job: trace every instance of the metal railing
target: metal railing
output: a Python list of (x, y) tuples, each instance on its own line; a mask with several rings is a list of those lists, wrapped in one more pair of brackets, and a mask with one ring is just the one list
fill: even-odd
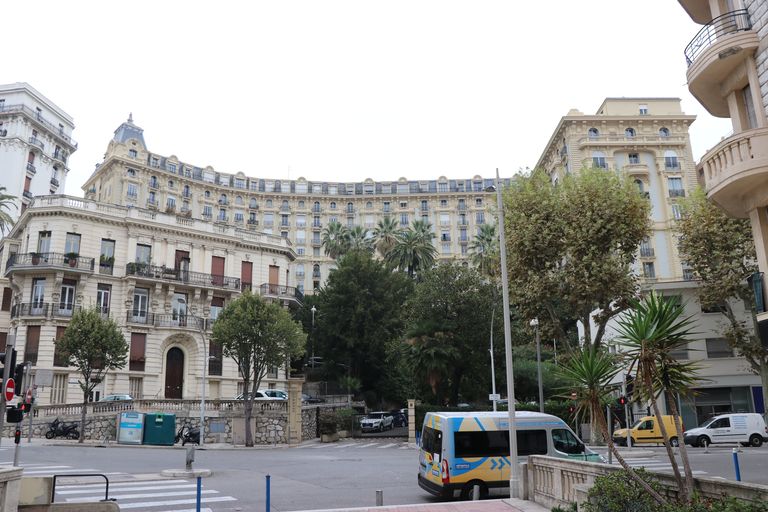
[(11, 318), (17, 318), (22, 316), (41, 317), (47, 317), (51, 304), (44, 302), (34, 302), (32, 303), (21, 303), (13, 305), (11, 309)]
[(303, 301), (304, 295), (298, 288), (289, 286), (288, 286), (265, 283), (260, 285), (260, 295), (265, 296), (273, 296), (293, 298), (300, 302)]
[(707, 24), (699, 31), (685, 48), (684, 53), (688, 67), (691, 66), (696, 59), (708, 48), (724, 36), (742, 31), (747, 31), (752, 29), (748, 11), (744, 8), (726, 13), (715, 18)]
[(42, 150), (44, 150), (44, 143), (35, 137), (29, 137), (28, 142), (33, 145), (38, 147)]
[(81, 256), (70, 256), (59, 253), (27, 253), (25, 254), (11, 254), (6, 265), (6, 272), (12, 268), (41, 267), (66, 269), (71, 268), (80, 271), (88, 271), (92, 272), (94, 269), (94, 258), (89, 258)]
[(15, 105), (7, 105), (0, 107), (0, 112), (20, 112), (28, 116), (32, 119), (52, 132), (51, 135), (56, 137), (75, 148), (78, 146), (76, 142), (62, 132), (61, 128), (48, 121), (38, 112), (23, 104), (19, 104)]
[(166, 327), (187, 328), (197, 330), (208, 330), (212, 327), (213, 320), (201, 318), (192, 315), (175, 313), (167, 314), (157, 314), (152, 312), (128, 310), (126, 313), (126, 323), (159, 327)]
[(26, 165), (26, 170), (34, 174), (35, 172), (36, 174), (36, 168), (33, 163), (28, 162)]
[(142, 263), (128, 263), (126, 266), (126, 275), (130, 275), (154, 279), (178, 282), (194, 286), (217, 287), (233, 290), (240, 290), (240, 278), (202, 273), (162, 266), (158, 266)]
[(655, 253), (654, 249), (650, 247), (641, 247), (640, 250), (640, 256), (648, 258), (649, 257), (654, 257)]
[(685, 197), (685, 190), (681, 189), (670, 189), (669, 192), (669, 197), (673, 198), (678, 197)]

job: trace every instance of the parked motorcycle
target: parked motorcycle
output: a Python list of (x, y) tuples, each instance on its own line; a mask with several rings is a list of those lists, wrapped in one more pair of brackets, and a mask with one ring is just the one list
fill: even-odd
[(195, 427), (190, 428), (186, 425), (182, 425), (179, 429), (175, 437), (174, 445), (180, 441), (181, 441), (183, 446), (188, 442), (195, 444), (200, 445), (200, 433), (199, 428)]
[(57, 418), (49, 424), (49, 429), (45, 434), (46, 439), (52, 439), (56, 437), (63, 437), (69, 439), (79, 439), (80, 434), (76, 423), (68, 423), (62, 422)]

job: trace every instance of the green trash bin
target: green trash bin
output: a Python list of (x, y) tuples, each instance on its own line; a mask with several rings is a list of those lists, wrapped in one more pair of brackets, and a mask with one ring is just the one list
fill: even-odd
[(170, 446), (174, 445), (175, 433), (175, 414), (153, 413), (145, 414), (144, 422), (143, 444), (148, 445), (163, 445)]

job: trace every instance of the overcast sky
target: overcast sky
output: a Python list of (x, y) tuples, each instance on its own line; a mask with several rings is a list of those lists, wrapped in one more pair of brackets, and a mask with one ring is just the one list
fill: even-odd
[(71, 157), (67, 193), (81, 195), (80, 186), (100, 160), (115, 129), (132, 112), (135, 123), (143, 128), (148, 150), (227, 173), (242, 171), (249, 176), (337, 181), (412, 179), (457, 178), (480, 174), (489, 178), (497, 166), (506, 177), (535, 164), (559, 119), (572, 107), (592, 115), (606, 96), (661, 96), (682, 98), (685, 113), (699, 116), (690, 131), (696, 159), (731, 129), (729, 120), (711, 118), (687, 91), (683, 49), (699, 29), (675, 0), (503, 1), (335, 1), (192, 1), (70, 2), (39, 0), (4, 4), (2, 83), (27, 81), (73, 117), (79, 150)]

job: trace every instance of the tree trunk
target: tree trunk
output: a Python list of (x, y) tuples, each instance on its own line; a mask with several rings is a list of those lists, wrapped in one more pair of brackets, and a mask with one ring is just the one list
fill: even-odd
[(687, 452), (687, 448), (684, 442), (683, 433), (681, 422), (680, 414), (677, 407), (677, 403), (672, 393), (668, 392), (667, 400), (670, 406), (675, 426), (677, 438), (685, 475), (685, 481), (687, 496), (691, 497), (694, 493), (694, 484), (692, 472)]
[(245, 447), (254, 447), (253, 438), (251, 428), (251, 420), (252, 416), (253, 404), (254, 397), (252, 396), (245, 400), (244, 406), (245, 424)]
[[(616, 448), (608, 431), (607, 422), (601, 413), (601, 408), (599, 405), (596, 407), (592, 407), (593, 417), (597, 417), (597, 422), (602, 433), (606, 437), (609, 449), (623, 468), (630, 476), (634, 480), (650, 495), (661, 505), (666, 505), (666, 500), (647, 483), (641, 478), (637, 474), (632, 467), (628, 465)], [(598, 410), (598, 414), (594, 413)]]
[(687, 489), (685, 485), (677, 463), (676, 459), (669, 443), (665, 425), (662, 420), (662, 416), (656, 399), (654, 398), (652, 377), (646, 361), (641, 362), (643, 379), (646, 390), (651, 399), (651, 405), (655, 416), (655, 420), (658, 424), (661, 431), (664, 445), (673, 470), (674, 476), (678, 486), (680, 496), (683, 502), (688, 502), (689, 498), (687, 494)]
[[(592, 334), (590, 320), (590, 312), (580, 318), (584, 329), (584, 347), (592, 347), (593, 345)], [(598, 347), (598, 343), (594, 343), (594, 347), (596, 348)]]
[(83, 401), (81, 413), (81, 418), (78, 443), (83, 443), (85, 434), (85, 427), (87, 412), (87, 405), (89, 393), (86, 389), (83, 396)]

